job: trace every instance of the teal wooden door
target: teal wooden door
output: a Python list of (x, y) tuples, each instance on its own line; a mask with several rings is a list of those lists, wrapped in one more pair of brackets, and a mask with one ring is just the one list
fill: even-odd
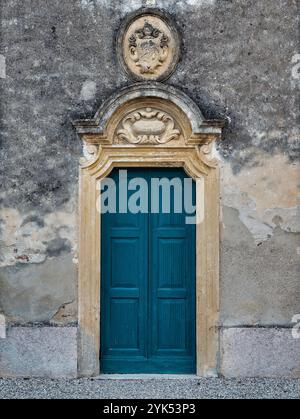
[[(118, 202), (116, 214), (107, 213), (102, 215), (102, 241), (101, 328), (101, 372), (106, 373), (151, 373), (192, 374), (196, 372), (195, 304), (196, 284), (195, 275), (196, 257), (196, 230), (194, 224), (186, 224), (186, 214), (183, 201), (184, 193), (182, 193), (182, 203), (183, 210), (179, 213), (174, 202), (174, 189), (171, 188), (170, 210), (167, 214), (161, 188), (159, 203), (155, 202), (151, 192), (151, 179), (183, 179), (187, 177), (181, 169), (128, 169), (128, 180), (136, 178), (143, 179), (149, 187), (143, 200), (154, 207), (154, 213), (123, 213), (122, 203)], [(119, 196), (119, 170), (114, 170), (110, 176), (117, 184), (117, 196)], [(193, 181), (190, 191), (195, 202), (195, 185)], [(128, 191), (128, 199), (135, 192)]]

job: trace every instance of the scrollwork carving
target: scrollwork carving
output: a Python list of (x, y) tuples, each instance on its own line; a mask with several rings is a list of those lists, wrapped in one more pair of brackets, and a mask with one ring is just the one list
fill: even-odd
[(180, 130), (176, 128), (174, 119), (168, 114), (160, 110), (149, 108), (143, 108), (132, 113), (125, 117), (121, 123), (120, 127), (117, 131), (117, 137), (119, 142), (124, 141), (131, 144), (166, 144), (174, 140), (178, 140), (181, 134)]
[(90, 144), (86, 142), (84, 142), (83, 145), (83, 156), (80, 160), (81, 165), (91, 164), (92, 163), (97, 159), (99, 150), (99, 146), (98, 145)]
[(208, 142), (210, 143), (206, 143), (199, 147), (199, 151), (200, 157), (204, 163), (210, 167), (215, 167), (218, 165), (218, 161), (214, 156), (214, 142)]

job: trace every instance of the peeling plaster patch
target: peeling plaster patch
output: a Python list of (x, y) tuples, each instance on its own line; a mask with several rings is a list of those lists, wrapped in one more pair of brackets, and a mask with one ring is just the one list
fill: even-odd
[(243, 170), (237, 175), (233, 174), (229, 165), (223, 166), (222, 173), (222, 183), (223, 189), (233, 186), (248, 194), (256, 203), (256, 209), (259, 214), (263, 215), (265, 211), (271, 208), (291, 208), (300, 205), (300, 187), (299, 183), (300, 175), (300, 163), (290, 163), (286, 157), (282, 155), (271, 156), (264, 154), (260, 157), (258, 157), (259, 165), (255, 167)]
[(61, 255), (61, 254), (65, 252), (70, 253), (71, 249), (71, 247), (69, 241), (60, 237), (58, 237), (53, 240), (47, 244), (47, 253), (48, 257), (57, 257)]
[[(76, 301), (76, 268), (72, 262), (72, 258), (70, 254), (65, 254), (56, 258), (49, 258), (42, 264), (35, 265), (30, 263), (23, 266), (16, 266), (3, 268), (0, 272), (0, 312), (5, 313), (8, 323), (22, 323), (48, 322), (57, 314), (61, 307), (73, 301)], [(69, 317), (69, 321), (76, 321), (76, 304), (72, 311), (75, 314), (71, 316), (71, 312), (68, 308)]]
[(266, 210), (262, 216), (257, 213), (255, 201), (251, 199), (248, 195), (237, 188), (227, 188), (226, 191), (227, 196), (222, 200), (225, 206), (229, 206), (239, 210), (239, 218), (251, 233), (254, 238), (256, 243), (258, 244), (267, 240), (273, 236), (275, 227), (280, 227), (283, 231), (295, 233), (300, 233), (300, 206), (289, 208), (274, 208)]
[(7, 208), (1, 211), (0, 216), (1, 226), (0, 249), (0, 268), (21, 264), (39, 264), (45, 262), (46, 259), (56, 257), (62, 253), (71, 251), (76, 252), (75, 228), (75, 214), (62, 211), (46, 215), (42, 221), (36, 217), (34, 213), (23, 216), (15, 209)]
[(71, 301), (73, 302), (66, 303), (61, 306), (56, 313), (52, 318), (50, 322), (51, 324), (60, 325), (65, 325), (67, 324), (77, 316), (77, 301)]
[(238, 188), (233, 186), (229, 186), (224, 189), (224, 197), (222, 200), (223, 205), (233, 208), (238, 209), (240, 219), (254, 237), (256, 243), (268, 240), (273, 234), (273, 228), (265, 223), (259, 217), (256, 211), (256, 205), (254, 200), (249, 197), (247, 193), (243, 192)]
[(296, 233), (300, 232), (300, 206), (295, 207), (286, 209), (282, 208), (276, 208), (271, 210), (267, 210), (264, 215), (264, 219), (274, 228), (278, 226), (283, 230), (289, 232)]
[(0, 54), (0, 79), (5, 79), (6, 77), (6, 59), (4, 55)]
[(234, 208), (238, 210), (240, 219), (252, 234), (257, 244), (267, 240), (273, 236), (274, 229), (278, 227), (287, 232), (291, 232), (296, 233), (300, 232), (300, 196), (299, 191), (300, 165), (296, 163), (291, 164), (283, 155), (271, 157), (265, 155), (261, 160), (261, 165), (241, 172), (235, 176), (232, 172), (231, 168), (223, 163), (222, 178), (222, 201), (223, 205)]
[(87, 101), (92, 100), (95, 98), (97, 90), (97, 86), (95, 82), (90, 80), (89, 80), (85, 82), (82, 87), (80, 96), (80, 100)]

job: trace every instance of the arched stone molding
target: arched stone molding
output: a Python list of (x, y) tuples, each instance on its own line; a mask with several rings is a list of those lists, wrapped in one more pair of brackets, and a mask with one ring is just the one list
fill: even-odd
[(116, 167), (182, 167), (197, 183), (197, 321), (197, 375), (202, 376), (215, 375), (217, 371), (219, 340), (218, 332), (219, 306), (219, 175), (218, 162), (212, 157), (214, 143), (221, 138), (223, 121), (206, 121), (196, 104), (186, 95), (177, 89), (157, 83), (140, 83), (122, 90), (106, 102), (91, 120), (74, 121), (74, 125), (84, 144), (84, 155), (80, 169), (80, 207), (79, 268), (79, 376), (99, 375), (100, 345), (101, 241), (101, 216), (97, 209), (101, 181)]

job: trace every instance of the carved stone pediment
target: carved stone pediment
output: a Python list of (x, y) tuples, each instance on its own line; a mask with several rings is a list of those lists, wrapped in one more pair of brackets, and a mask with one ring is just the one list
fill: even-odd
[(175, 120), (167, 113), (158, 109), (146, 108), (142, 108), (131, 113), (123, 119), (117, 132), (117, 142), (121, 144), (127, 143), (136, 144), (166, 144), (172, 141), (177, 141), (181, 133), (179, 129), (175, 128)]
[(150, 160), (165, 161), (169, 158), (173, 163), (185, 160), (189, 166), (188, 172), (193, 177), (197, 177), (196, 173), (206, 174), (209, 168), (216, 167), (217, 163), (213, 155), (213, 143), (221, 137), (223, 121), (206, 121), (198, 107), (187, 95), (175, 88), (158, 83), (138, 83), (119, 92), (100, 108), (93, 119), (76, 121), (75, 126), (84, 143), (84, 158), (82, 159), (83, 167), (90, 167), (92, 171), (96, 165), (103, 165), (103, 170), (105, 170), (111, 155), (124, 161), (125, 166), (132, 159), (149, 157)]

